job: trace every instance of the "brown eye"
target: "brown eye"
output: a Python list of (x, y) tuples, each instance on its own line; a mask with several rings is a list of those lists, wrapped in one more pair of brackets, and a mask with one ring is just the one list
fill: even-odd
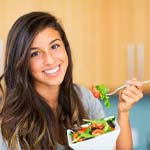
[(55, 44), (51, 46), (52, 49), (56, 49), (60, 47), (60, 45), (59, 44)]
[(32, 52), (31, 55), (31, 57), (34, 57), (39, 55), (41, 53), (37, 52)]

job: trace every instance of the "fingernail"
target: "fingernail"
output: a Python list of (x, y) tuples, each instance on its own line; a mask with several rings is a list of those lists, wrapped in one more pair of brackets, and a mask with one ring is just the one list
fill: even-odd
[(138, 86), (142, 86), (144, 84), (140, 82), (139, 81)]

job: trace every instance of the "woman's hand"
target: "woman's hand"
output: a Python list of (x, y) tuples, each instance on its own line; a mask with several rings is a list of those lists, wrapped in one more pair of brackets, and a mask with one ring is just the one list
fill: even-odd
[(119, 136), (117, 140), (116, 146), (116, 150), (123, 150), (121, 149), (133, 150), (133, 146), (132, 135), (130, 124), (129, 118), (129, 114), (130, 110), (134, 104), (138, 102), (143, 96), (142, 90), (143, 86), (142, 82), (138, 81), (135, 79), (134, 79), (129, 82), (130, 86), (121, 91), (119, 95), (118, 113), (118, 121), (120, 128), (120, 132)]
[(143, 88), (143, 83), (139, 81), (135, 80), (137, 79), (132, 79), (134, 80), (129, 81), (130, 86), (121, 91), (119, 95), (119, 99), (118, 110), (120, 113), (127, 112), (129, 112), (133, 105), (139, 101), (143, 96), (142, 90)]

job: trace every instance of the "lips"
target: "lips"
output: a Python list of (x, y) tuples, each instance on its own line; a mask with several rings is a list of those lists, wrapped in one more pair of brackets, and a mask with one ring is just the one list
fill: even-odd
[(57, 73), (59, 71), (60, 67), (59, 65), (51, 69), (44, 70), (43, 72), (48, 75), (53, 75)]

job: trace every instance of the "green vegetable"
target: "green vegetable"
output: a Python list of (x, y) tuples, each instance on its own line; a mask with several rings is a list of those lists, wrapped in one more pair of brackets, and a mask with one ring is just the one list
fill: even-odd
[[(73, 144), (74, 143), (89, 139), (89, 138), (93, 138), (100, 135), (105, 134), (105, 133), (113, 131), (115, 128), (115, 124), (114, 124), (115, 118), (114, 116), (110, 116), (112, 117), (103, 118), (95, 120), (83, 119), (83, 121), (85, 121), (88, 125), (87, 127), (83, 127), (76, 131), (73, 131), (71, 134)], [(101, 134), (94, 134), (94, 132), (95, 132), (99, 133), (98, 132)], [(110, 124), (110, 123), (114, 125), (112, 126)]]
[(95, 137), (95, 136), (91, 134), (91, 128), (87, 128), (85, 132), (81, 133), (77, 138), (72, 141), (73, 143), (77, 142), (82, 138), (87, 139)]
[(111, 105), (109, 100), (109, 96), (107, 96), (107, 95), (109, 91), (109, 89), (104, 85), (106, 84), (101, 84), (103, 85), (96, 85), (95, 88), (98, 89), (96, 90), (100, 92), (100, 95), (99, 100), (103, 100), (104, 101), (104, 105), (109, 108)]

